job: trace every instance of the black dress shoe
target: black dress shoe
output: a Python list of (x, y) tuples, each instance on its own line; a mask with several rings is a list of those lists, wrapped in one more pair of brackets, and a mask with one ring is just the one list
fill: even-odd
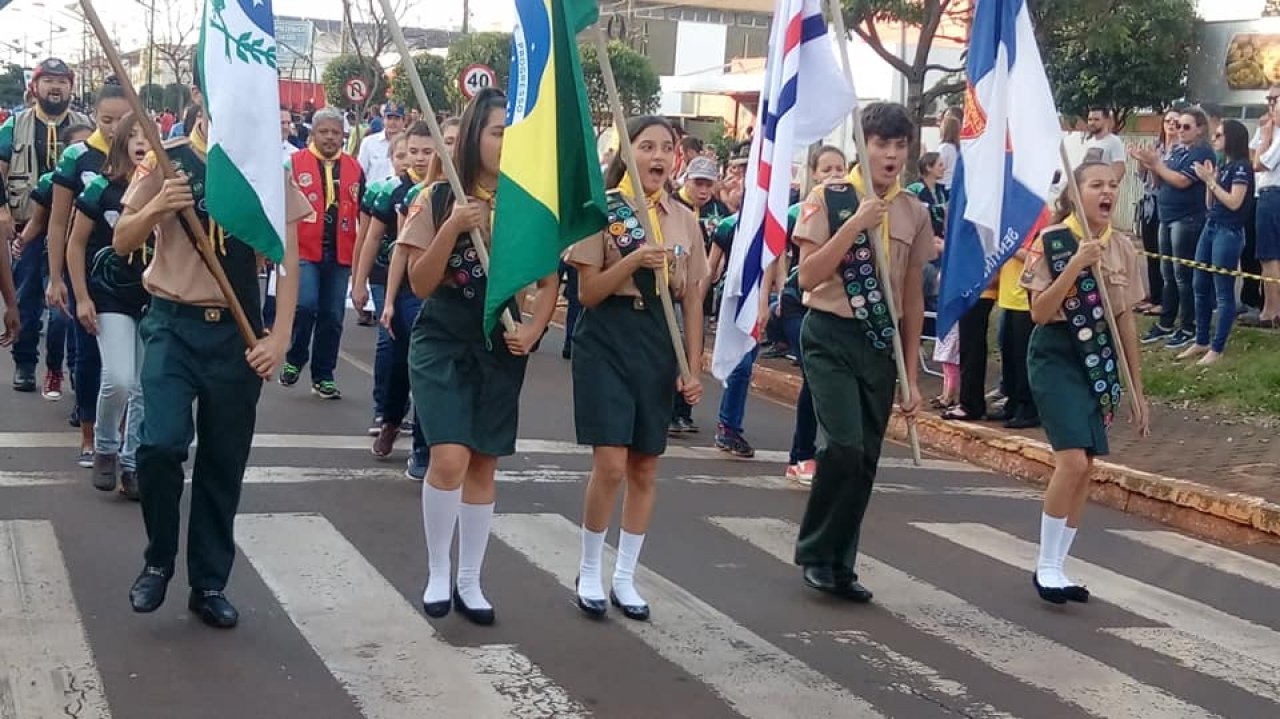
[(593, 618), (603, 618), (607, 612), (607, 604), (605, 600), (588, 599), (582, 596), (577, 590), (579, 583), (579, 578), (575, 578), (575, 598), (577, 607), (584, 613)]
[(138, 613), (151, 613), (158, 609), (164, 602), (167, 591), (167, 586), (172, 576), (172, 572), (159, 567), (147, 566), (135, 581), (130, 591), (130, 600), (133, 610)]
[(1033, 583), (1041, 599), (1047, 602), (1058, 604), (1065, 604), (1068, 600), (1064, 589), (1045, 587), (1039, 583), (1037, 574), (1033, 570)]
[(836, 580), (833, 568), (822, 566), (805, 566), (803, 572), (803, 577), (805, 584), (812, 588), (825, 593), (834, 594), (838, 592), (839, 584)]
[(637, 621), (647, 621), (650, 616), (650, 609), (647, 604), (631, 605), (624, 605), (618, 599), (615, 593), (611, 589), (609, 599), (614, 606), (621, 610), (626, 618)]
[(1069, 585), (1062, 588), (1063, 596), (1069, 601), (1083, 603), (1087, 603), (1090, 597), (1090, 593), (1088, 589), (1082, 586), (1074, 585)]
[(842, 566), (834, 566), (832, 570), (834, 580), (837, 588), (835, 594), (857, 603), (866, 603), (871, 601), (873, 594), (857, 581), (857, 575), (851, 568)]
[(220, 590), (196, 590), (192, 589), (187, 607), (200, 618), (202, 622), (211, 627), (223, 629), (230, 629), (238, 625), (239, 613)]
[(453, 595), (453, 606), (466, 618), (475, 624), (485, 626), (492, 625), (495, 620), (495, 614), (493, 608), (485, 609), (472, 609), (466, 605), (455, 587)]

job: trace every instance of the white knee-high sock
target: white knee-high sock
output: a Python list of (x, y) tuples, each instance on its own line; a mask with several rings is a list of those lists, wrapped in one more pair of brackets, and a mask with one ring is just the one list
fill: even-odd
[(483, 595), (480, 585), (480, 575), (489, 538), (495, 503), (473, 504), (462, 503), (458, 514), (458, 565), (456, 583), (458, 594), (469, 609), (491, 609), (492, 607)]
[(1066, 519), (1052, 517), (1042, 512), (1038, 563), (1036, 570), (1037, 578), (1042, 587), (1059, 588), (1066, 586), (1061, 570), (1062, 565), (1058, 551), (1061, 544), (1061, 538), (1065, 527)]
[(592, 532), (583, 525), (581, 539), (582, 546), (578, 582), (578, 595), (585, 599), (600, 601), (604, 600), (605, 596), (602, 585), (601, 570), (601, 560), (605, 536), (608, 528), (600, 532)]
[(1077, 532), (1077, 528), (1064, 525), (1063, 530), (1058, 542), (1057, 553), (1057, 559), (1058, 567), (1064, 582), (1064, 586), (1073, 586), (1077, 584), (1067, 576), (1065, 572), (1065, 561), (1069, 553), (1072, 544)]
[(455, 525), (458, 518), (462, 492), (461, 488), (451, 491), (439, 490), (424, 482), (422, 500), (423, 517), (427, 546), (429, 575), (423, 601), (429, 603), (449, 601), (451, 592), (451, 560), (450, 555)]
[(629, 606), (638, 606), (647, 604), (634, 588), (634, 574), (645, 537), (643, 534), (633, 534), (621, 529), (619, 537), (617, 556), (612, 583), (614, 593), (620, 603)]

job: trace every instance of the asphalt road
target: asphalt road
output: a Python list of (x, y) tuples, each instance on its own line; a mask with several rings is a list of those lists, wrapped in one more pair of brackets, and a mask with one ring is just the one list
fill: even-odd
[(1220, 547), (1105, 508), (1092, 507), (1067, 569), (1094, 592), (1091, 604), (1053, 607), (1038, 600), (1030, 583), (1039, 521), (1039, 492), (1026, 484), (937, 457), (923, 469), (908, 467), (902, 447), (889, 447), (864, 532), (859, 572), (877, 597), (870, 606), (845, 605), (808, 591), (787, 559), (807, 494), (781, 479), (792, 427), (792, 410), (753, 396), (745, 432), (761, 451), (755, 461), (730, 460), (709, 447), (718, 391), (694, 412), (704, 432), (676, 443), (661, 464), (658, 508), (644, 551), (639, 586), (653, 607), (652, 622), (589, 621), (570, 605), (587, 453), (574, 444), (569, 374), (554, 333), (530, 365), (523, 398), (520, 453), (502, 461), (498, 514), (483, 579), (499, 621), (490, 628), (474, 627), (456, 614), (429, 622), (418, 609), (426, 568), (418, 485), (403, 477), (405, 449), (381, 463), (368, 452), (372, 329), (349, 326), (338, 379), (346, 398), (326, 403), (298, 388), (267, 387), (237, 529), (240, 552), (228, 592), (243, 616), (232, 632), (209, 630), (186, 611), (181, 567), (164, 608), (149, 617), (130, 613), (126, 592), (140, 566), (144, 537), (138, 505), (95, 491), (75, 461), (78, 434), (65, 423), (71, 397), (56, 403), (8, 389), (12, 363), (3, 353), (0, 394), (0, 717), (243, 718), (468, 717), (1125, 717), (1280, 717), (1280, 551), (1275, 547)]

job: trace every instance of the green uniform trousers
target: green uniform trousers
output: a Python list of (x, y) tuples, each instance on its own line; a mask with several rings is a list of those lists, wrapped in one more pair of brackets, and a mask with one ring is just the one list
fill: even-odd
[(867, 340), (862, 322), (811, 309), (802, 324), (801, 345), (806, 377), (809, 384), (820, 431), (814, 478), (796, 546), (795, 562), (802, 566), (823, 566), (853, 570), (863, 518), (869, 502), (892, 405), (897, 377), (892, 353), (874, 348)]
[(194, 590), (223, 590), (235, 556), (233, 525), (255, 428), (256, 410), (262, 383), (245, 360), (244, 345), (229, 311), (220, 311), (155, 299), (140, 326), (145, 349), (141, 375), (144, 394), (144, 424), (137, 456), (142, 509), (148, 537), (145, 564), (172, 571), (178, 547), (185, 463), (194, 435), (199, 437), (193, 470), (187, 558), (188, 580)]

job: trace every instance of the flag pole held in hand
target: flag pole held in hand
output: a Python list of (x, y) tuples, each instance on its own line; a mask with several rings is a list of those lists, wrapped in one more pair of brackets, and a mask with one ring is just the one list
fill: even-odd
[[(157, 168), (165, 179), (177, 178), (177, 173), (166, 152), (156, 124), (151, 121), (129, 78), (128, 72), (124, 66), (113, 43), (90, 0), (79, 0), (85, 16), (93, 30), (108, 62), (125, 95), (133, 114), (140, 119), (139, 125), (156, 158)], [(247, 347), (251, 349), (257, 345), (258, 338), (215, 252), (213, 245), (193, 208), (188, 208), (177, 214), (180, 224), (215, 281)]]
[[(898, 385), (901, 402), (905, 405), (913, 400), (907, 377), (906, 365), (902, 343), (900, 318), (888, 257), (882, 243), (881, 232), (878, 224), (868, 232), (879, 277), (885, 299), (895, 330), (892, 339), (892, 347), (899, 380)], [(875, 194), (871, 167), (866, 149), (866, 142), (859, 108), (855, 107), (851, 117), (859, 166), (865, 188), (869, 194)], [(831, 11), (838, 38), (838, 46), (843, 67), (851, 82), (853, 78), (847, 45), (848, 37), (839, 0), (831, 0)], [(923, 465), (917, 427), (913, 419), (908, 419), (908, 429), (913, 462), (917, 466)]]
[[(444, 141), (442, 132), (422, 81), (409, 50), (407, 42), (389, 0), (379, 0), (393, 41), (401, 57), (402, 70), (406, 75), (414, 92), (424, 119), (427, 124), (437, 151), (443, 158), (441, 164), (457, 201), (465, 200), (466, 195), (450, 151)], [(488, 248), (478, 230), (469, 232), (479, 262), (485, 273), (489, 272), (490, 260)], [(516, 323), (508, 310), (504, 309), (501, 315), (501, 321), (505, 332), (516, 332)]]
[[(618, 140), (618, 149), (632, 183), (638, 194), (643, 194), (641, 178), (630, 141), (626, 117), (623, 111), (619, 93), (608, 54), (608, 45), (603, 27), (597, 25), (594, 40), (603, 78), (605, 83)], [(691, 370), (677, 324), (669, 287), (659, 281), (657, 290), (682, 379), (691, 378)], [(647, 237), (652, 238), (657, 237), (650, 221), (649, 213), (642, 208), (636, 214)]]

